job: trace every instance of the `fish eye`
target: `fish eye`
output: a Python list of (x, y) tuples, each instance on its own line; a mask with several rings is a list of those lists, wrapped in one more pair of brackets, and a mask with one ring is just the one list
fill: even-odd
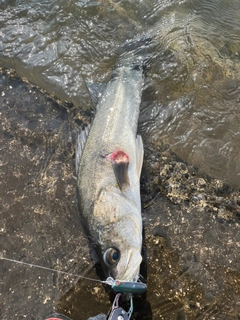
[(107, 263), (109, 265), (113, 265), (118, 262), (120, 257), (120, 253), (117, 249), (113, 248), (109, 248), (105, 251), (104, 255), (104, 259), (105, 263)]

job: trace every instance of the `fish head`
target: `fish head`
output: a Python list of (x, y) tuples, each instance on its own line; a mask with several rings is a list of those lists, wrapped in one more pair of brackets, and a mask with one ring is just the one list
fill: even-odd
[[(139, 271), (142, 258), (141, 254), (142, 244), (142, 221), (140, 209), (140, 206), (135, 206), (133, 202), (119, 194), (111, 194), (111, 197), (107, 195), (104, 200), (95, 205), (94, 211), (95, 219), (98, 215), (98, 232), (97, 237), (98, 239), (95, 243), (95, 250), (97, 254), (106, 278), (110, 276), (115, 279), (129, 281), (137, 281), (139, 277)], [(100, 200), (103, 200), (103, 195)]]
[(130, 281), (136, 281), (139, 276), (139, 270), (140, 264), (142, 260), (141, 251), (142, 242), (138, 232), (136, 232), (136, 227), (134, 221), (130, 218), (126, 217), (120, 220), (113, 224), (108, 225), (104, 231), (108, 233), (104, 233), (101, 238), (102, 248), (102, 262), (104, 263), (104, 267), (107, 271), (107, 276), (110, 276), (115, 279)]

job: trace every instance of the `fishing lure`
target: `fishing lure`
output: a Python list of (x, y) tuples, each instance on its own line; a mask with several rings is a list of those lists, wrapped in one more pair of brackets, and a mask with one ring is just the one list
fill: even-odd
[(145, 283), (139, 282), (135, 282), (125, 281), (115, 280), (111, 277), (109, 277), (103, 282), (111, 286), (113, 290), (117, 293), (139, 294), (140, 294), (144, 293), (147, 289), (147, 285)]

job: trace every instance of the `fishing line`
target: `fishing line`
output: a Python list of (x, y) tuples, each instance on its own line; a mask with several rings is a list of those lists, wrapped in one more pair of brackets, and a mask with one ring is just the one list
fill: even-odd
[(125, 281), (115, 280), (111, 277), (109, 277), (104, 281), (87, 277), (80, 275), (63, 271), (53, 269), (35, 264), (25, 262), (8, 258), (2, 257), (0, 257), (0, 259), (14, 263), (20, 264), (25, 266), (38, 268), (41, 269), (53, 272), (57, 272), (63, 274), (76, 277), (87, 280), (92, 281), (99, 282), (101, 283), (110, 285), (113, 290), (118, 293), (139, 294), (143, 293), (147, 290), (147, 286), (145, 283), (132, 281)]
[(41, 269), (46, 270), (63, 274), (75, 277), (81, 278), (87, 280), (103, 283), (107, 283), (105, 281), (101, 281), (101, 280), (91, 278), (76, 274), (63, 271), (59, 270), (57, 270), (42, 266), (35, 264), (24, 262), (8, 258), (2, 257), (0, 257), (0, 259), (11, 262), (19, 264), (26, 266), (33, 267)]

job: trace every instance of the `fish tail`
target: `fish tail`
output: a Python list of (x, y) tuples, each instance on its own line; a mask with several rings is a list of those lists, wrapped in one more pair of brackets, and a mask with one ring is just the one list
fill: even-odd
[(137, 36), (129, 40), (126, 40), (116, 51), (118, 55), (118, 59), (116, 64), (115, 67), (131, 67), (134, 69), (140, 68), (147, 69), (151, 62), (151, 50), (153, 43), (152, 38), (147, 34), (142, 34), (144, 35)]

